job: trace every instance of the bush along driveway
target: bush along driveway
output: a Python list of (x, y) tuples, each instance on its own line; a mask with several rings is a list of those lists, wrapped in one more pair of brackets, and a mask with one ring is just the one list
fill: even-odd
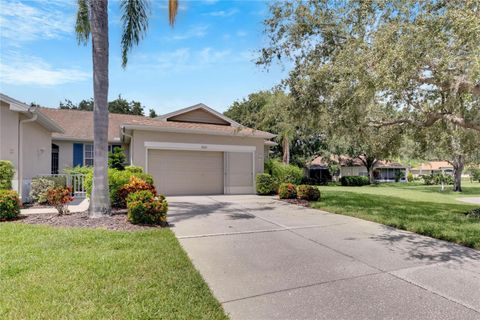
[(221, 303), (232, 319), (459, 319), (480, 319), (480, 251), (367, 221), (281, 202), (270, 197), (248, 196), (170, 197), (169, 221), (178, 239)]
[(214, 298), (201, 276), (194, 268), (171, 231), (167, 229), (146, 231), (116, 231), (70, 228), (56, 228), (47, 226), (29, 225), (16, 222), (5, 222), (0, 224), (0, 319), (227, 319), (218, 301)]

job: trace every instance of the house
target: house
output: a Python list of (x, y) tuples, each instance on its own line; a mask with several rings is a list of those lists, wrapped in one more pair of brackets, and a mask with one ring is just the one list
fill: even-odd
[(36, 176), (51, 173), (51, 138), (52, 134), (61, 134), (64, 132), (61, 126), (46, 115), (39, 108), (30, 106), (26, 104), (0, 93), (0, 159), (11, 161), (15, 168), (15, 175), (11, 185), (24, 199), (28, 193), (29, 183), (30, 179)]
[[(346, 156), (332, 156), (330, 161), (326, 161), (323, 157), (317, 157), (309, 164), (307, 170), (309, 177), (323, 182), (326, 181), (331, 181), (333, 178), (338, 179), (343, 176), (369, 176), (366, 168), (361, 160), (357, 158), (353, 158)], [(393, 182), (399, 173), (403, 177), (399, 181), (406, 181), (406, 167), (399, 163), (389, 161), (379, 160), (374, 166), (374, 177), (376, 182)], [(328, 167), (329, 162), (339, 165), (339, 171), (332, 177)]]
[(429, 175), (437, 173), (442, 173), (452, 175), (453, 173), (453, 167), (449, 162), (445, 161), (429, 161), (431, 162), (426, 162), (419, 165), (410, 169), (409, 171), (413, 174), (414, 177), (418, 177), (424, 175)]
[[(110, 114), (108, 134), (109, 150), (119, 145), (125, 148), (129, 164), (143, 167), (145, 171), (153, 176), (157, 190), (166, 195), (238, 194), (255, 193), (255, 175), (263, 172), (265, 159), (273, 134), (244, 127), (220, 113), (203, 104), (198, 104), (153, 119), (140, 116), (117, 114)], [(51, 149), (51, 174), (61, 173), (64, 168), (79, 165), (93, 165), (93, 112), (83, 111), (42, 108), (41, 112), (64, 128), (63, 132), (52, 132)]]

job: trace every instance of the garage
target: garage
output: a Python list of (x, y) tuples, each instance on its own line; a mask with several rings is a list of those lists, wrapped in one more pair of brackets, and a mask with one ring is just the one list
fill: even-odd
[(178, 195), (197, 195), (220, 194), (224, 193), (224, 152), (198, 151), (174, 150), (149, 150), (148, 159), (148, 171), (153, 177), (158, 192), (169, 196)]

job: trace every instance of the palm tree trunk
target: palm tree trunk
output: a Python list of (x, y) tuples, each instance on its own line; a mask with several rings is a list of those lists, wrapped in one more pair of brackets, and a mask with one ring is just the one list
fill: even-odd
[(108, 16), (108, 0), (91, 0), (91, 30), (92, 40), (93, 74), (94, 108), (93, 114), (94, 136), (94, 163), (93, 184), (90, 207), (90, 217), (100, 217), (110, 213), (110, 204), (108, 182), (108, 159), (107, 155), (108, 145), (108, 89), (109, 85), (108, 70), (109, 57)]

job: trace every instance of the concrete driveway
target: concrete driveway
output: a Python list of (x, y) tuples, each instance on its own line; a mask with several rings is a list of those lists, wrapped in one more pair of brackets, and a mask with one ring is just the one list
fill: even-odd
[(268, 197), (248, 196), (203, 196), (199, 197), (170, 197), (169, 221), (174, 225), (173, 230), (195, 265), (232, 319), (476, 319), (480, 319), (480, 252), (475, 250), (358, 219), (290, 205)]

